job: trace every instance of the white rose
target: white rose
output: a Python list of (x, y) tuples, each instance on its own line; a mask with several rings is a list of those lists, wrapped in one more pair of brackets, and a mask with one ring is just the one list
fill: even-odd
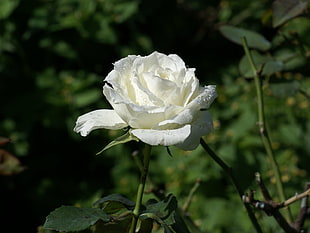
[(195, 69), (186, 67), (182, 59), (178, 56), (174, 54), (166, 55), (158, 52), (154, 52), (148, 56), (143, 57), (139, 56), (131, 55), (116, 62), (113, 69), (104, 80), (103, 93), (112, 106), (114, 110), (105, 109), (93, 111), (83, 115), (78, 118), (74, 130), (84, 136), (88, 135), (92, 130), (100, 128), (111, 129), (119, 129), (130, 126), (130, 133), (145, 143), (152, 145), (158, 145), (169, 146), (174, 145), (184, 150), (194, 150), (199, 144), (200, 138), (212, 130), (212, 122), (210, 113), (206, 110), (217, 96), (214, 84), (200, 88), (199, 82), (194, 73)]

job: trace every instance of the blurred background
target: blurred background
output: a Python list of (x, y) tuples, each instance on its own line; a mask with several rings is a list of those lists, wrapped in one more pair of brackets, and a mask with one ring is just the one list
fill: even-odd
[[(155, 0), (0, 0), (0, 165), (0, 232), (38, 232), (46, 217), (51, 211), (62, 205), (90, 206), (99, 197), (115, 192), (124, 194), (134, 200), (139, 174), (132, 155), (140, 146), (136, 143), (129, 143), (111, 148), (98, 157), (96, 153), (123, 132), (104, 130), (96, 130), (85, 139), (72, 131), (78, 115), (97, 109), (110, 107), (102, 94), (103, 79), (114, 68), (112, 63), (129, 54), (147, 55), (155, 50), (167, 54), (175, 53), (182, 57), (188, 67), (196, 68), (196, 74), (202, 85), (216, 84), (219, 96), (210, 109), (214, 122), (215, 132), (205, 137), (209, 144), (233, 169), (245, 192), (251, 189), (259, 190), (254, 181), (254, 173), (260, 171), (273, 197), (278, 201), (272, 171), (262, 144), (256, 123), (257, 113), (254, 84), (251, 78), (244, 78), (238, 64), (244, 53), (241, 46), (230, 41), (219, 31), (221, 25), (231, 25), (258, 32), (271, 42), (271, 48), (263, 54), (287, 61), (280, 69), (267, 75), (264, 82), (264, 89), (267, 119), (277, 159), (279, 163), (285, 188), (288, 196), (302, 191), (309, 178), (310, 166), (309, 55), (310, 21), (307, 12), (279, 27), (272, 27), (272, 0), (237, 1), (221, 0)], [(221, 170), (200, 147), (192, 152), (184, 152), (171, 147), (171, 157), (164, 147), (156, 147), (153, 151), (150, 172), (150, 178), (155, 185), (175, 194), (181, 207), (198, 178), (201, 182), (188, 211), (196, 224), (205, 232), (221, 233), (226, 232), (253, 232), (250, 221), (230, 181)], [(275, 221), (260, 211), (255, 211), (266, 232), (280, 232)], [(299, 202), (292, 206), (294, 217), (299, 211)]]

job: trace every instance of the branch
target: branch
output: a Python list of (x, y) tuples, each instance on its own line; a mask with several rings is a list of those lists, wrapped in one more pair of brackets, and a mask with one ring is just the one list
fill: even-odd
[[(224, 170), (231, 180), (236, 189), (238, 193), (240, 198), (243, 200), (243, 192), (240, 185), (233, 172), (233, 169), (229, 166), (219, 157), (217, 155), (208, 145), (203, 139), (204, 138), (201, 138), (200, 143), (204, 149), (217, 164)], [(262, 233), (262, 230), (260, 226), (257, 221), (257, 220), (248, 203), (244, 202), (243, 202), (249, 217), (257, 233)]]
[(310, 189), (309, 187), (306, 191), (300, 194), (296, 194), (296, 195), (290, 198), (284, 202), (283, 203), (283, 207), (286, 206), (287, 206), (305, 197), (310, 196)]
[[(243, 196), (243, 202), (250, 204), (256, 208), (263, 210), (268, 216), (273, 216), (283, 230), (287, 233), (296, 233), (300, 232), (305, 220), (308, 215), (309, 208), (307, 204), (307, 200), (310, 195), (310, 183), (307, 183), (306, 187), (304, 192), (296, 195), (283, 202), (278, 203), (273, 201), (262, 179), (261, 178), (259, 173), (255, 173), (256, 181), (263, 195), (265, 200), (263, 201), (258, 200), (254, 199), (254, 192), (252, 189), (249, 194)], [(291, 204), (295, 202), (302, 199), (301, 209), (295, 222), (291, 224), (289, 224), (279, 211), (280, 208), (288, 207)]]
[(299, 92), (309, 100), (310, 100), (310, 96), (305, 90), (301, 89), (299, 89)]
[(303, 196), (301, 201), (301, 205), (299, 213), (295, 221), (294, 225), (295, 229), (296, 229), (300, 232), (304, 224), (306, 217), (309, 216), (310, 208), (308, 206), (308, 198), (310, 191), (310, 182), (306, 183), (305, 188), (306, 191), (303, 193), (307, 193), (308, 195)]
[[(264, 146), (267, 154), (270, 160), (272, 168), (276, 181), (276, 185), (279, 196), (282, 201), (286, 199), (280, 172), (279, 166), (276, 159), (272, 148), (271, 141), (268, 130), (266, 126), (265, 118), (264, 105), (264, 101), (260, 75), (261, 69), (259, 71), (256, 67), (252, 56), (248, 47), (246, 38), (242, 36), (241, 40), (245, 54), (248, 59), (253, 75), (256, 89), (258, 105), (258, 121), (259, 129)], [(287, 218), (291, 223), (292, 217), (289, 208), (287, 208), (286, 213)]]

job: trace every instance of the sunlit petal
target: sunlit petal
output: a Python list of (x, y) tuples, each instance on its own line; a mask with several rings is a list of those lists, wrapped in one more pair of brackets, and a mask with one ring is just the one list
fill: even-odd
[(122, 120), (114, 110), (111, 110), (104, 109), (100, 110), (96, 110), (85, 114), (79, 117), (76, 122), (76, 127), (75, 125), (74, 131), (81, 134), (82, 136), (86, 136), (92, 131), (96, 129), (102, 128), (109, 129), (120, 129), (125, 127), (128, 126), (127, 123)]
[(190, 135), (190, 125), (186, 125), (182, 127), (182, 128), (170, 130), (163, 130), (143, 129), (135, 129), (131, 131), (131, 133), (145, 143), (155, 146), (158, 145), (169, 146), (178, 144), (183, 143), (186, 138)]
[(177, 145), (176, 146), (183, 150), (193, 150), (199, 145), (200, 141), (200, 139), (202, 136), (207, 134), (213, 130), (212, 119), (210, 113), (207, 111), (201, 111), (201, 113), (198, 118), (194, 121), (192, 123), (190, 129), (190, 135), (181, 143)]

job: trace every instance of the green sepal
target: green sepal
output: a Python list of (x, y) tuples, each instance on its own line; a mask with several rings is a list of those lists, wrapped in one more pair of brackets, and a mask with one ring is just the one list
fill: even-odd
[(138, 142), (139, 140), (139, 139), (130, 133), (130, 130), (123, 135), (117, 138), (111, 142), (106, 146), (99, 152), (95, 155), (98, 155), (105, 151), (106, 150), (112, 147), (117, 145), (126, 143), (130, 141), (134, 141)]
[(81, 231), (90, 227), (100, 220), (105, 223), (109, 222), (111, 217), (102, 210), (98, 208), (81, 208), (73, 206), (61, 206), (53, 211), (48, 215), (44, 224), (42, 228), (63, 232)]
[(168, 153), (170, 157), (174, 157), (173, 156), (169, 147), (167, 145), (166, 150), (167, 148), (167, 153)]

